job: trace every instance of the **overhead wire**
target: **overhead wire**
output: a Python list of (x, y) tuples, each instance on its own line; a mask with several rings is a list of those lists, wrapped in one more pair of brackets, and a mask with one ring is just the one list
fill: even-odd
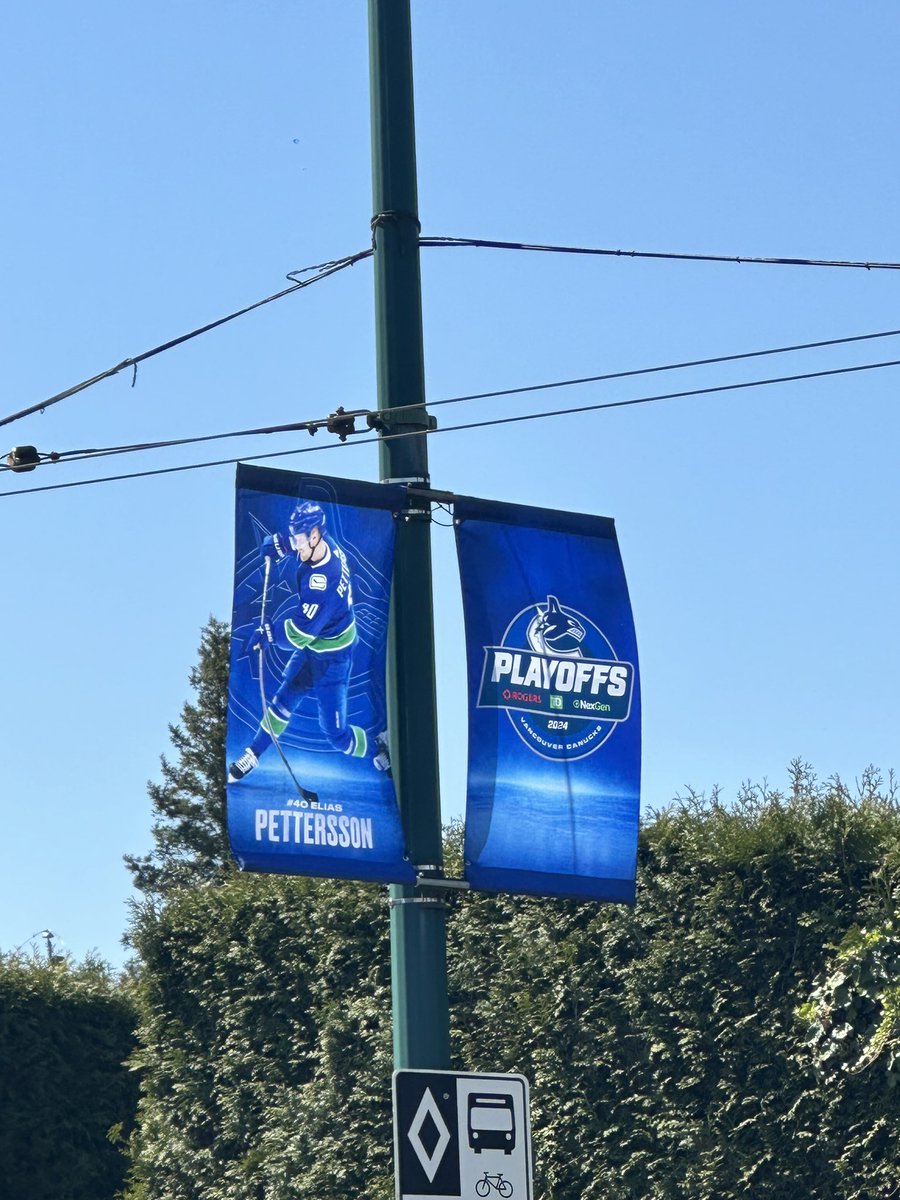
[(739, 264), (877, 270), (900, 270), (900, 262), (853, 260), (832, 260), (795, 257), (773, 257), (645, 251), (531, 243), (470, 238), (429, 236), (420, 239), (420, 246), (429, 248), (460, 247), (622, 258)]
[[(537, 420), (641, 405), (675, 399), (713, 395), (759, 387), (845, 375), (900, 366), (900, 359), (879, 362), (706, 387), (634, 398), (496, 418), (433, 429), (417, 429), (356, 439), (354, 444), (373, 444), (381, 441), (500, 426)], [(333, 443), (251, 456), (244, 456), (96, 478), (59, 483), (12, 491), (0, 491), (0, 498), (85, 486), (93, 484), (171, 474), (210, 467), (265, 460), (340, 448)], [(409, 406), (421, 408), (422, 404)]]
[(684, 361), (668, 364), (589, 376), (582, 376), (554, 382), (476, 393), (447, 400), (429, 401), (427, 406), (436, 407), (445, 404), (480, 399), (495, 398), (597, 382), (601, 382), (683, 369), (714, 365), (813, 349), (817, 349), (891, 337), (900, 336), (900, 328), (867, 334), (850, 336), (789, 345), (748, 352), (743, 352)]
[[(133, 387), (139, 364), (239, 318), (255, 310), (312, 285), (374, 254), (372, 247), (344, 258), (304, 268), (288, 273), (287, 278), (292, 280), (291, 286), (139, 354), (125, 359), (119, 363), (48, 398), (0, 419), (0, 428), (61, 402), (130, 367), (135, 372), (132, 382)], [(306, 279), (296, 278), (312, 272), (317, 273)]]
[[(877, 270), (900, 270), (900, 263), (876, 261), (700, 254), (673, 252), (629, 250), (441, 236), (420, 236), (418, 243), (421, 248), (475, 248), (560, 254), (695, 262)], [(134, 370), (133, 387), (139, 364), (310, 285), (375, 254), (373, 228), (373, 245), (357, 253), (288, 273), (291, 286), (139, 354), (125, 359), (113, 366), (50, 397), (1, 418), (0, 427), (46, 409), (130, 368)], [(315, 272), (310, 279), (297, 278)]]
[[(40, 465), (79, 462), (129, 453), (172, 448), (234, 438), (315, 430), (316, 420), (296, 422), (179, 438), (51, 453), (43, 456)], [(17, 474), (21, 468), (0, 464), (0, 471), (12, 471)]]
[[(457, 396), (428, 402), (428, 407), (432, 408), (483, 399), (499, 398), (581, 385), (732, 362), (900, 336), (900, 328), (865, 334), (808, 342), (632, 369)], [(171, 448), (233, 438), (296, 432), (302, 430), (312, 433), (327, 425), (328, 417), (309, 420), (181, 438), (51, 453), (40, 456), (45, 462), (75, 462), (127, 453)], [(390, 413), (397, 415), (414, 408), (421, 408), (421, 403), (392, 408)], [(0, 471), (16, 471), (15, 467), (0, 464)]]
[(900, 359), (853, 366), (729, 384), (718, 385), (616, 401), (611, 401), (554, 410), (548, 410), (533, 414), (522, 414), (447, 427), (428, 432), (446, 432), (526, 422), (532, 420), (641, 405), (668, 400), (703, 396), (752, 388), (842, 375), (884, 368), (900, 366)]

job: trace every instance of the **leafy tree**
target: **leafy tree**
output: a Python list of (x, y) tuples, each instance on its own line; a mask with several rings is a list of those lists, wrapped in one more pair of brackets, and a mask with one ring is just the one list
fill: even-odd
[(0, 1194), (6, 1200), (111, 1200), (123, 1184), (127, 1163), (123, 1149), (135, 1117), (137, 1082), (122, 1064), (133, 1049), (136, 1014), (129, 986), (115, 979), (106, 965), (90, 957), (81, 964), (57, 956), (50, 964), (33, 957), (11, 954), (0, 957)]
[(154, 848), (147, 856), (124, 856), (136, 889), (158, 900), (179, 886), (219, 881), (235, 872), (228, 845), (225, 809), (225, 737), (228, 691), (229, 651), (229, 626), (211, 617), (202, 631), (197, 664), (191, 669), (189, 680), (197, 698), (183, 706), (180, 723), (169, 726), (170, 739), (177, 756), (174, 761), (161, 757), (162, 782), (147, 784), (154, 814), (152, 829)]

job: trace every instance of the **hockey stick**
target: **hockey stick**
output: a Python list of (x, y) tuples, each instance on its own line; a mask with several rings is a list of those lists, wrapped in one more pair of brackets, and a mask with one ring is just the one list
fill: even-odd
[[(264, 676), (264, 658), (265, 616), (270, 571), (272, 560), (267, 554), (265, 558), (265, 571), (263, 587), (260, 620), (260, 640), (257, 647), (259, 659), (259, 684), (262, 712), (262, 721), (265, 728), (269, 706), (265, 693)], [(301, 798), (307, 801), (318, 801), (317, 793), (304, 788), (299, 783), (289, 763), (278, 738), (269, 721), (267, 727), (267, 731), (276, 747), (283, 763)]]

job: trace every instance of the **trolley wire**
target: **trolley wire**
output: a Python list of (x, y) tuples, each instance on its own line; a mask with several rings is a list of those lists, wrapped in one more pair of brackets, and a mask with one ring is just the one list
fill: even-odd
[(495, 398), (592, 383), (609, 381), (683, 369), (714, 365), (813, 349), (817, 349), (891, 337), (900, 336), (900, 328), (872, 333), (795, 344), (747, 352), (743, 352), (684, 361), (668, 364), (589, 376), (584, 376), (553, 382), (471, 394), (446, 400), (428, 401), (428, 407), (435, 407), (445, 404), (480, 399)]
[[(487, 419), (434, 429), (419, 429), (357, 438), (354, 444), (373, 444), (381, 441), (500, 426), (611, 409), (623, 408), (675, 399), (713, 395), (787, 383), (840, 376), (900, 366), (900, 359), (858, 365), (706, 387), (552, 410)], [(339, 448), (332, 443), (250, 456), (241, 456), (210, 461), (41, 486), (15, 491), (0, 491), (0, 498), (90, 485), (100, 483), (171, 474), (205, 468), (266, 460)], [(423, 408), (421, 404), (408, 407)]]
[[(326, 425), (328, 418), (319, 420), (292, 422), (283, 424), (249, 428), (211, 434), (102, 447), (50, 453), (40, 455), (40, 462), (33, 465), (46, 465), (50, 463), (69, 463), (86, 461), (129, 453), (172, 448), (234, 438), (307, 431), (314, 433), (317, 427)], [(0, 471), (21, 472), (21, 467), (1, 464)]]
[[(802, 343), (619, 371), (457, 396), (428, 402), (427, 407), (432, 408), (477, 400), (519, 395), (560, 388), (617, 380), (704, 366), (751, 360), (757, 358), (900, 336), (900, 328), (884, 331)], [(51, 462), (75, 462), (127, 453), (170, 448), (233, 438), (306, 431), (313, 435), (319, 428), (328, 428), (329, 416), (310, 420), (195, 436), (105, 447), (89, 448), (40, 455), (41, 465)], [(419, 403), (391, 408), (391, 415), (397, 415), (423, 406)], [(0, 471), (16, 470), (14, 466), (0, 465)]]

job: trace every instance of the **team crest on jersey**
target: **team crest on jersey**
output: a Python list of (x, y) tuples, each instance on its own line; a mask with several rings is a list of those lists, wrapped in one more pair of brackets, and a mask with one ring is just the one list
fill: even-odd
[(561, 603), (557, 596), (548, 594), (545, 601), (527, 606), (515, 615), (504, 633), (501, 646), (484, 647), (485, 659), (477, 706), (503, 708), (520, 738), (533, 752), (544, 758), (570, 761), (586, 757), (598, 749), (619, 723), (629, 718), (635, 673), (633, 665), (618, 659), (608, 638), (587, 616)]

